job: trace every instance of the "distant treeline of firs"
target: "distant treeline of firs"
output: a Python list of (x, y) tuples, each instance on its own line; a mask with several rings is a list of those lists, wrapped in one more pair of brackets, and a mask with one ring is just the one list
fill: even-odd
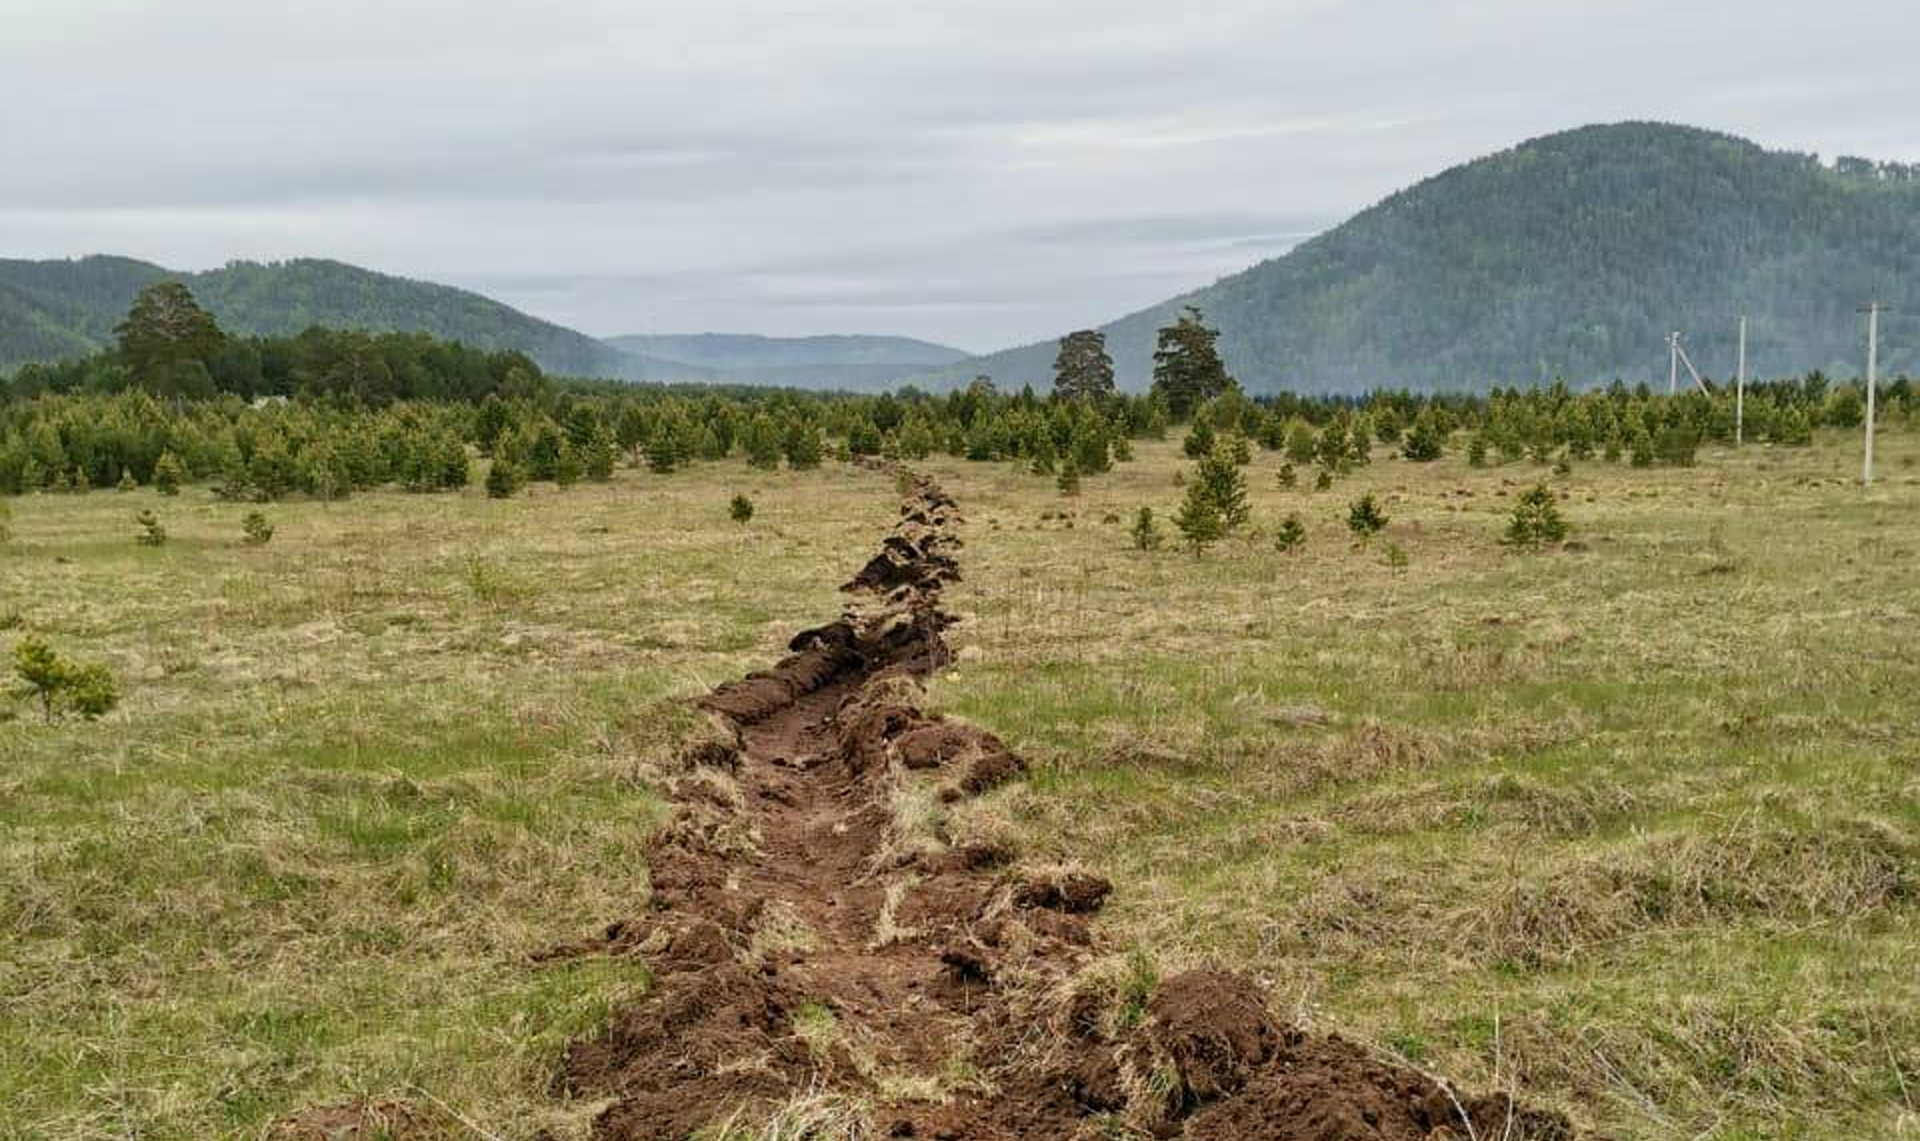
[[(174, 309), (149, 315), (163, 339), (143, 344), (138, 303), (117, 350), (62, 364), (28, 365), (0, 382), (0, 494), (207, 481), (228, 496), (269, 499), (296, 493), (329, 499), (388, 484), (421, 491), (464, 487), (472, 480), (474, 456), (491, 458), (489, 490), (506, 495), (523, 480), (608, 479), (623, 458), (662, 474), (736, 455), (761, 468), (814, 466), (827, 456), (881, 455), (913, 460), (941, 454), (1094, 477), (1131, 457), (1131, 441), (1162, 437), (1178, 421), (1193, 424), (1188, 452), (1242, 440), (1288, 454), (1289, 461), (1348, 467), (1384, 444), (1417, 461), (1463, 445), (1476, 462), (1597, 456), (1632, 463), (1689, 463), (1701, 442), (1733, 439), (1736, 398), (1726, 389), (1667, 396), (1618, 385), (1576, 394), (1563, 386), (1467, 396), (1380, 391), (1363, 398), (1247, 397), (1219, 372), (1198, 315), (1179, 326), (1218, 376), (1137, 396), (1070, 382), (1051, 394), (999, 392), (988, 379), (939, 396), (910, 389), (876, 396), (769, 389), (636, 385), (555, 380), (518, 352), (484, 352), (418, 335), (309, 330), (294, 337), (228, 338), (197, 322), (190, 298), (157, 301)], [(1815, 375), (1750, 385), (1744, 398), (1747, 440), (1804, 445), (1818, 426), (1857, 427), (1864, 414), (1864, 386)], [(1879, 390), (1880, 416), (1888, 426), (1909, 424), (1915, 415), (1913, 385), (1903, 377)], [(1063, 380), (1089, 359), (1095, 379), (1111, 374), (1097, 352), (1078, 363), (1063, 349)]]

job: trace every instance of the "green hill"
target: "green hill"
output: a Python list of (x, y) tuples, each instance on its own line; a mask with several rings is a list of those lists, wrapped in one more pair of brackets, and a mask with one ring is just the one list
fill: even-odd
[(141, 261), (97, 256), (68, 261), (0, 260), (0, 370), (23, 363), (83, 354), (105, 346), (140, 288), (164, 278), (182, 279), (228, 332), (284, 336), (314, 325), (345, 329), (421, 332), (486, 350), (521, 349), (545, 369), (558, 374), (644, 380), (709, 380), (709, 371), (622, 351), (580, 333), (531, 316), (480, 295), (451, 287), (386, 275), (329, 260), (305, 259), (269, 264), (238, 262), (203, 273), (176, 273)]
[(167, 275), (160, 267), (124, 258), (98, 256), (69, 261), (34, 261), (0, 260), (0, 371), (31, 361), (47, 361), (90, 353), (111, 339), (113, 327), (123, 318), (137, 291)]
[[(1138, 390), (1149, 381), (1154, 332), (1185, 304), (1197, 304), (1222, 331), (1221, 350), (1248, 391), (1347, 392), (1402, 385), (1420, 389), (1481, 389), (1493, 384), (1667, 380), (1666, 332), (1681, 330), (1701, 371), (1725, 377), (1734, 369), (1737, 316), (1751, 315), (1750, 358), (1757, 372), (1777, 375), (1819, 367), (1851, 376), (1862, 370), (1864, 326), (1855, 309), (1874, 295), (1909, 310), (1920, 301), (1920, 168), (1847, 159), (1828, 167), (1810, 155), (1772, 152), (1728, 135), (1669, 125), (1629, 123), (1583, 128), (1534, 140), (1422, 181), (1274, 260), (1105, 326), (1121, 385)], [(1050, 385), (1054, 344), (1044, 343), (979, 358), (917, 380), (952, 384), (985, 372), (1003, 386)], [(1886, 324), (1883, 358), (1890, 372), (1920, 368), (1920, 319), (1895, 317)]]
[(641, 335), (606, 338), (606, 342), (616, 348), (667, 361), (679, 362), (714, 372), (718, 378), (734, 383), (856, 388), (881, 385), (905, 372), (943, 367), (968, 358), (967, 352), (931, 342), (896, 336), (841, 335), (782, 338), (735, 334), (706, 333), (687, 335)]

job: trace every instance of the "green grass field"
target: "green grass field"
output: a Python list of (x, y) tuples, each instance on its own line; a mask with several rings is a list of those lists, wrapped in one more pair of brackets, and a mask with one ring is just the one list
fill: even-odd
[[(1213, 959), (1255, 972), (1299, 1018), (1344, 1031), (1473, 1087), (1510, 1084), (1616, 1138), (1920, 1137), (1920, 563), (1920, 436), (1882, 437), (1882, 484), (1862, 492), (1853, 440), (1798, 450), (1706, 450), (1694, 469), (1492, 467), (1377, 459), (1327, 492), (1279, 488), (1273, 454), (1250, 467), (1255, 529), (1203, 555), (1132, 550), (1126, 527), (1142, 502), (1170, 517), (1186, 461), (1162, 443), (1071, 497), (1004, 465), (929, 462), (968, 516), (956, 663), (932, 684), (935, 704), (988, 725), (1036, 763), (1032, 778), (967, 808), (959, 826), (1016, 837), (1033, 859), (1079, 861), (1116, 879), (1107, 926), (1168, 963)], [(425, 1106), (429, 1133), (578, 1136), (594, 1109), (547, 1096), (559, 1045), (648, 984), (636, 959), (531, 967), (526, 956), (641, 905), (658, 767), (690, 721), (683, 699), (772, 659), (787, 635), (836, 611), (836, 590), (895, 516), (890, 481), (843, 465), (769, 475), (729, 463), (518, 497), (378, 495), (264, 507), (279, 532), (264, 548), (241, 542), (242, 505), (139, 491), (18, 499), (0, 557), (0, 651), (28, 632), (117, 672), (127, 697), (105, 721), (44, 726), (24, 701), (0, 728), (0, 1139), (260, 1137), (301, 1108), (358, 1099)], [(1514, 495), (1544, 477), (1564, 494), (1571, 549), (1529, 555), (1498, 542)], [(1356, 545), (1343, 523), (1348, 501), (1372, 490), (1391, 516), (1384, 535)], [(136, 546), (133, 513), (158, 511), (173, 538), (159, 549)], [(1305, 546), (1279, 553), (1269, 536), (1287, 510), (1306, 520)], [(748, 525), (726, 517), (736, 490), (759, 506)]]

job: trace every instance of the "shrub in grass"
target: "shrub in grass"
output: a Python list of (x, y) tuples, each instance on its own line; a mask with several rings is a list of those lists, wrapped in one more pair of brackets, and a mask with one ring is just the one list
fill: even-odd
[(814, 424), (796, 419), (789, 427), (785, 441), (785, 452), (789, 466), (796, 470), (810, 470), (819, 466), (824, 456), (824, 447), (819, 428)]
[(737, 523), (744, 524), (752, 518), (755, 510), (754, 505), (750, 499), (744, 494), (735, 494), (731, 500), (729, 510), (729, 517)]
[(1650, 434), (1643, 428), (1635, 427), (1629, 438), (1629, 457), (1631, 466), (1637, 468), (1646, 468), (1652, 466), (1654, 459), (1654, 449)]
[(60, 657), (41, 639), (29, 637), (17, 644), (13, 654), (15, 673), (22, 683), (22, 694), (39, 703), (45, 722), (52, 723), (62, 714), (70, 712), (88, 720), (97, 719), (112, 709), (119, 699), (118, 685), (105, 666), (97, 664), (83, 666)]
[(1533, 548), (1561, 542), (1566, 538), (1568, 527), (1558, 508), (1557, 496), (1545, 484), (1539, 484), (1521, 494), (1514, 507), (1505, 536), (1507, 542), (1515, 546)]
[(1218, 506), (1203, 482), (1196, 481), (1191, 485), (1175, 518), (1175, 525), (1192, 551), (1197, 555), (1208, 546), (1222, 538), (1226, 530)]
[(1686, 425), (1675, 423), (1662, 428), (1655, 441), (1655, 454), (1662, 463), (1674, 466), (1690, 467), (1694, 465), (1699, 441), (1698, 433)]
[(1290, 421), (1286, 431), (1285, 442), (1285, 450), (1287, 458), (1291, 463), (1300, 464), (1311, 463), (1317, 454), (1317, 438), (1312, 428), (1303, 420), (1296, 417)]
[(1305, 541), (1305, 529), (1302, 521), (1297, 513), (1289, 513), (1282, 521), (1275, 535), (1275, 544), (1277, 549), (1283, 552), (1294, 550)]
[(1077, 496), (1081, 489), (1081, 478), (1078, 464), (1074, 458), (1070, 455), (1061, 462), (1055, 484), (1062, 496)]
[(1162, 545), (1163, 537), (1157, 526), (1151, 507), (1143, 505), (1138, 510), (1130, 533), (1136, 548), (1143, 551), (1154, 551)]
[(569, 443), (562, 444), (554, 471), (554, 481), (559, 488), (569, 488), (578, 483), (584, 472), (584, 466), (579, 451)]
[(504, 459), (496, 458), (490, 466), (485, 482), (485, 489), (489, 497), (497, 499), (508, 498), (515, 494), (521, 485), (521, 477), (518, 469), (511, 463)]
[(1231, 449), (1222, 447), (1203, 457), (1197, 465), (1193, 487), (1210, 501), (1220, 521), (1223, 535), (1246, 524), (1250, 516), (1245, 479)]
[(1402, 453), (1407, 460), (1418, 462), (1430, 462), (1440, 458), (1444, 451), (1445, 432), (1433, 407), (1429, 405), (1421, 410), (1410, 429), (1405, 434)]
[(136, 514), (135, 521), (142, 529), (135, 539), (140, 545), (154, 547), (164, 545), (168, 537), (166, 530), (152, 510), (144, 509)]
[(1211, 453), (1216, 446), (1216, 436), (1209, 417), (1196, 417), (1192, 428), (1183, 442), (1183, 453), (1189, 457), (1198, 459)]
[(1331, 489), (1333, 482), (1333, 472), (1331, 468), (1322, 466), (1317, 471), (1313, 490), (1320, 491)]
[(259, 511), (251, 511), (242, 519), (242, 529), (246, 544), (258, 546), (264, 545), (271, 540), (275, 532), (273, 524)]
[(1329, 470), (1346, 470), (1351, 460), (1351, 449), (1348, 424), (1342, 419), (1336, 418), (1327, 424), (1320, 434), (1317, 445), (1321, 462)]
[(1376, 534), (1386, 526), (1388, 520), (1373, 494), (1368, 493), (1350, 504), (1347, 522), (1349, 529), (1356, 535), (1364, 539)]
[(1276, 477), (1279, 486), (1283, 488), (1293, 488), (1298, 484), (1297, 475), (1293, 463), (1287, 462), (1282, 465)]
[(138, 485), (130, 469), (123, 469), (116, 485), (118, 491), (125, 492), (134, 491)]
[(1796, 406), (1788, 406), (1776, 416), (1767, 433), (1770, 442), (1786, 446), (1806, 446), (1812, 443), (1811, 425), (1806, 413)]
[(593, 432), (583, 452), (583, 463), (586, 477), (593, 482), (607, 482), (612, 479), (618, 456), (617, 443), (610, 430), (601, 424)]

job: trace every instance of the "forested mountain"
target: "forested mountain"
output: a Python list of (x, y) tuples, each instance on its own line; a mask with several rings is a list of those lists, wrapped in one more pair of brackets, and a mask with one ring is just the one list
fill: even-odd
[[(1851, 377), (1863, 369), (1864, 321), (1854, 310), (1874, 296), (1911, 311), (1920, 300), (1920, 168), (1848, 158), (1827, 166), (1811, 155), (1771, 152), (1735, 137), (1685, 127), (1629, 122), (1546, 136), (1422, 181), (1276, 259), (1104, 327), (1121, 386), (1138, 391), (1149, 381), (1155, 332), (1187, 304), (1203, 308), (1232, 371), (1247, 391), (1355, 392), (1383, 386), (1460, 390), (1546, 382), (1667, 381), (1667, 331), (1680, 330), (1701, 371), (1724, 378), (1734, 369), (1737, 316), (1751, 315), (1750, 360), (1760, 374), (1781, 375), (1819, 368)], [(918, 380), (938, 386), (988, 373), (1003, 387), (1049, 384), (1057, 345), (1049, 342), (979, 358)], [(1920, 317), (1897, 316), (1884, 322), (1882, 363), (1888, 372), (1920, 369)]]
[(109, 341), (139, 290), (167, 275), (160, 267), (124, 258), (97, 256), (68, 261), (25, 261), (0, 259), (0, 372), (23, 362), (55, 360), (88, 354)]
[(314, 325), (336, 330), (423, 333), (483, 350), (521, 350), (553, 374), (618, 379), (790, 385), (817, 388), (872, 388), (904, 373), (943, 367), (968, 356), (960, 350), (903, 337), (845, 336), (778, 338), (725, 334), (617, 337), (605, 341), (538, 319), (473, 292), (377, 273), (331, 260), (305, 259), (269, 264), (238, 262), (208, 272), (182, 273), (127, 258), (96, 256), (72, 260), (30, 261), (0, 259), (0, 373), (23, 363), (72, 359), (106, 347), (137, 292), (163, 279), (181, 280), (229, 333), (287, 337)]
[(711, 378), (707, 370), (622, 351), (575, 331), (543, 321), (480, 295), (455, 288), (381, 274), (330, 260), (305, 259), (269, 264), (238, 262), (204, 273), (177, 273), (141, 261), (99, 256), (69, 261), (0, 261), (0, 371), (21, 363), (82, 355), (106, 345), (139, 289), (160, 279), (180, 279), (229, 333), (288, 336), (311, 326), (379, 332), (419, 332), (484, 350), (520, 350), (553, 373), (626, 379), (695, 380)]
[(617, 348), (662, 360), (683, 363), (711, 371), (721, 379), (739, 383), (855, 388), (883, 383), (906, 372), (943, 367), (968, 358), (968, 353), (950, 347), (905, 337), (847, 335), (783, 338), (730, 334), (707, 333), (688, 335), (638, 335), (607, 338), (605, 342)]

